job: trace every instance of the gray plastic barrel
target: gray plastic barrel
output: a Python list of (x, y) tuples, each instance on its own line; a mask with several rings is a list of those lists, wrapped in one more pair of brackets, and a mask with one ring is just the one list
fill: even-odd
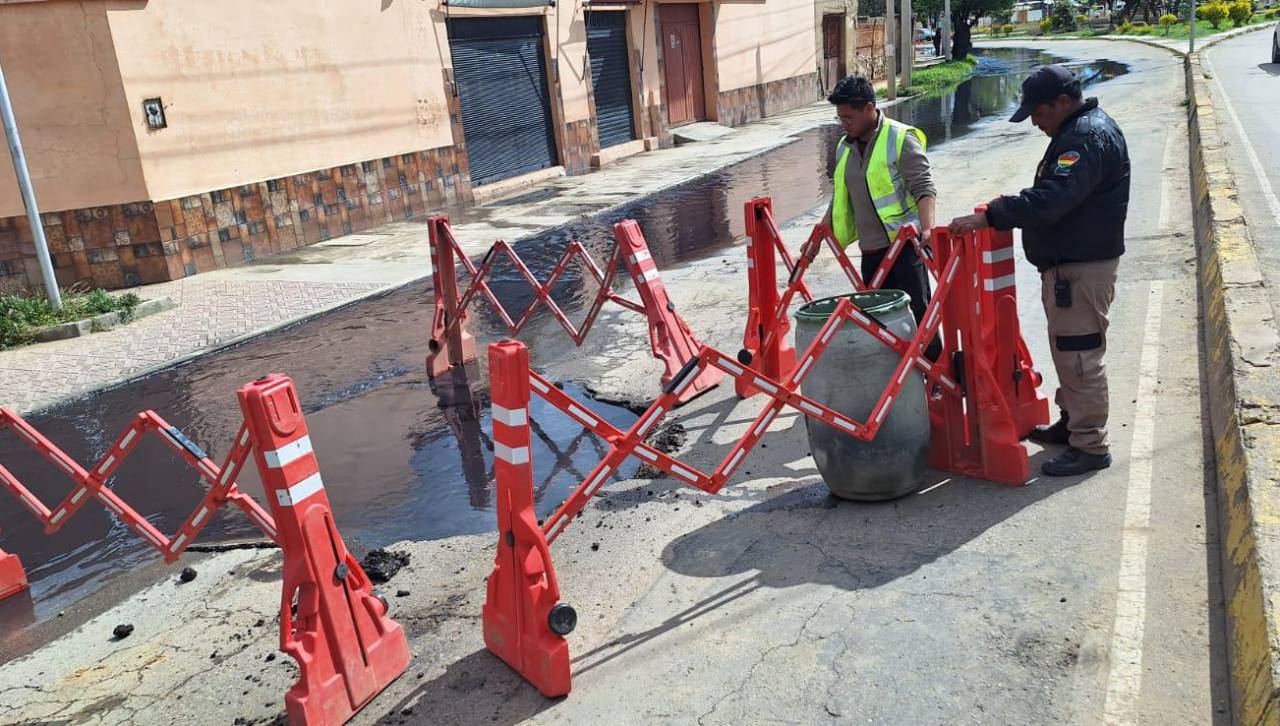
[[(874, 439), (865, 442), (813, 418), (805, 417), (811, 451), (819, 470), (831, 492), (840, 498), (869, 501), (892, 499), (917, 491), (923, 483), (930, 440), (930, 425), (923, 379), (915, 370), (908, 377)], [(841, 327), (800, 388), (804, 395), (858, 421), (865, 423), (902, 357), (850, 321)], [(917, 330), (906, 292), (894, 290), (876, 290), (848, 295), (852, 302), (904, 340), (909, 340)], [(812, 301), (797, 310), (796, 344), (798, 352), (806, 349), (833, 312), (841, 296)]]

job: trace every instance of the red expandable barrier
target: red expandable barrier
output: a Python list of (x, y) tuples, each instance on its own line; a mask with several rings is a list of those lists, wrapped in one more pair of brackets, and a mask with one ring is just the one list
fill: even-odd
[(1049, 416), (1049, 401), (1037, 390), (1043, 378), (1035, 369), (1026, 343), (1021, 333), (1017, 304), (1014, 241), (1011, 231), (986, 230), (977, 236), (982, 264), (980, 278), (984, 281), (980, 303), (985, 311), (994, 311), (994, 315), (985, 315), (983, 319), (991, 324), (984, 326), (985, 348), (993, 351), (995, 380), (1012, 383), (1012, 390), (1004, 386), (1014, 416), (1014, 428), (1019, 438), (1025, 438), (1036, 425), (1047, 423)]
[[(431, 250), (432, 278), (436, 304), (433, 316), (433, 327), (430, 342), (431, 352), (426, 359), (430, 377), (437, 377), (448, 371), (452, 365), (460, 365), (475, 359), (476, 355), (474, 338), (465, 326), (466, 310), (458, 305), (459, 297), (455, 263), (455, 246), (446, 216), (433, 216), (428, 221), (429, 238)], [(440, 345), (445, 345), (444, 356), (440, 355)], [(462, 259), (470, 261), (465, 255), (461, 255)]]
[(510, 341), (491, 344), (489, 353), (499, 538), (494, 568), (487, 582), (487, 597), (482, 613), (486, 647), (549, 698), (567, 695), (571, 689), (569, 650), (564, 637), (572, 630), (577, 618), (572, 608), (559, 602), (559, 588), (547, 540), (536, 516), (530, 451), (528, 351), (521, 343)]
[[(879, 288), (902, 253), (910, 244), (937, 285), (940, 270), (933, 255), (921, 244), (916, 226), (908, 224), (902, 227), (874, 274), (870, 283), (866, 283), (829, 228), (817, 224), (795, 260), (788, 251), (772, 214), (771, 199), (764, 197), (750, 200), (745, 205), (749, 236), (748, 253), (748, 297), (749, 319), (739, 359), (764, 371), (785, 370), (787, 358), (794, 359), (794, 352), (785, 341), (790, 330), (789, 313), (791, 304), (797, 295), (809, 302), (814, 296), (803, 278), (825, 243), (831, 250), (854, 291)], [(788, 284), (779, 296), (776, 287), (776, 263), (779, 256), (788, 271)], [(758, 392), (748, 386), (740, 384), (737, 394), (744, 399)], [(763, 361), (755, 360), (759, 351), (764, 357)]]
[[(49, 508), (1, 464), (0, 481), (51, 533), (64, 526), (87, 500), (95, 499), (171, 562), (183, 552), (220, 506), (231, 502), (245, 512), (283, 550), (284, 570), (281, 605), (281, 650), (297, 660), (302, 676), (285, 698), (290, 723), (322, 726), (344, 723), (406, 669), (410, 658), (405, 633), (387, 615), (387, 602), (372, 591), (371, 583), (355, 558), (349, 553), (334, 522), (294, 385), (288, 377), (276, 374), (246, 385), (237, 393), (244, 418), (221, 468), (192, 440), (152, 411), (141, 412), (90, 470), (83, 468), (13, 411), (0, 408), (0, 429), (11, 428), (41, 455), (73, 480), (75, 487), (56, 507)], [(208, 483), (207, 493), (171, 539), (160, 532), (105, 484), (146, 434), (157, 435)], [(237, 488), (236, 477), (253, 455), (269, 501), (270, 514)], [(26, 588), (26, 577), (16, 556), (0, 551), (0, 599)]]
[(0, 601), (4, 599), (28, 589), (28, 582), (25, 571), (18, 556), (0, 549)]
[[(475, 358), (474, 341), (466, 331), (467, 309), (479, 294), (485, 296), (511, 335), (516, 335), (531, 321), (540, 307), (546, 307), (579, 347), (607, 301), (647, 316), (652, 354), (665, 364), (662, 380), (664, 386), (701, 345), (672, 303), (638, 225), (629, 219), (614, 226), (617, 246), (609, 264), (603, 271), (578, 241), (570, 242), (546, 282), (540, 282), (507, 241), (501, 239), (491, 247), (478, 266), (471, 261), (454, 238), (445, 215), (430, 219), (433, 268), (433, 286), (437, 302), (427, 363), (432, 378)], [(551, 296), (554, 287), (575, 259), (599, 286), (581, 325), (576, 327)], [(487, 283), (500, 254), (506, 257), (536, 293), (536, 299), (514, 320)], [(642, 299), (639, 304), (612, 291), (618, 267), (626, 268)], [(717, 371), (710, 371), (686, 391), (686, 400), (716, 385), (722, 377)], [(461, 263), (470, 275), (470, 285), (460, 294), (455, 263)]]
[[(989, 231), (952, 237), (944, 227), (932, 233), (939, 255), (924, 254), (939, 283), (911, 340), (904, 341), (844, 296), (787, 373), (779, 378), (703, 344), (650, 406), (625, 433), (593, 413), (529, 368), (527, 349), (517, 341), (493, 343), (489, 352), (498, 497), (499, 546), (484, 612), (486, 644), (547, 696), (565, 695), (570, 689), (567, 645), (562, 638), (577, 618), (568, 608), (568, 629), (557, 626), (560, 593), (549, 548), (630, 455), (691, 486), (712, 493), (720, 491), (786, 406), (864, 441), (874, 439), (913, 369), (924, 373), (932, 426), (931, 467), (1014, 485), (1025, 484), (1029, 474), (1028, 457), (1017, 431), (1038, 416), (1047, 421), (1047, 409), (1034, 387), (1039, 383), (1016, 326), (1016, 306), (1009, 240)], [(686, 389), (709, 367), (734, 377), (737, 390), (759, 391), (771, 399), (710, 475), (686, 464), (644, 442)], [(539, 529), (533, 498), (529, 402), (531, 391), (608, 443), (609, 452)], [(857, 421), (797, 392), (840, 328), (850, 322), (902, 356), (865, 421)], [(785, 312), (793, 294), (809, 295), (798, 283), (826, 233), (815, 230), (793, 270), (787, 292), (776, 304)], [(768, 204), (755, 199), (747, 208), (761, 222), (770, 219)], [(925, 358), (926, 343), (936, 337), (942, 342), (942, 354), (936, 362)], [(753, 243), (776, 241), (776, 230), (763, 230)], [(764, 287), (759, 286), (752, 302), (771, 303)], [(774, 282), (752, 274), (754, 284)], [(765, 255), (751, 255), (757, 265)]]
[[(773, 223), (770, 198), (754, 198), (745, 204), (745, 227), (748, 235), (747, 254), (748, 278), (748, 314), (742, 350), (739, 355), (740, 362), (754, 366), (763, 373), (774, 378), (782, 378), (790, 374), (796, 364), (796, 353), (787, 336), (791, 326), (785, 316), (780, 318), (776, 313), (779, 303), (776, 278), (776, 252), (786, 255), (779, 232)], [(735, 391), (740, 398), (747, 398), (758, 392), (749, 382), (735, 379)]]
[[(669, 297), (638, 223), (633, 220), (624, 220), (614, 225), (615, 238), (618, 245), (616, 254), (626, 266), (641, 297), (649, 326), (651, 346), (654, 356), (661, 359), (666, 366), (660, 382), (667, 387), (688, 359), (696, 355), (702, 344), (694, 335), (687, 324), (676, 312), (675, 306)], [(723, 377), (719, 371), (705, 370), (687, 387), (681, 401), (687, 400), (717, 385)]]
[[(69, 477), (76, 486), (56, 505), (50, 509), (5, 467), (0, 464), (0, 483), (45, 526), (45, 532), (51, 534), (59, 530), (91, 499), (95, 499), (147, 543), (161, 553), (167, 562), (174, 562), (211, 519), (212, 512), (225, 503), (235, 504), (271, 539), (278, 542), (275, 525), (270, 516), (250, 497), (239, 491), (234, 476), (241, 470), (253, 446), (247, 431), (242, 425), (221, 468), (192, 440), (153, 411), (141, 412), (91, 468), (85, 469), (12, 410), (0, 407), (0, 429), (10, 428), (40, 455)], [(209, 487), (200, 503), (172, 537), (167, 537), (105, 484), (146, 435), (156, 436), (199, 474)]]
[(930, 467), (1013, 485), (1025, 483), (1031, 474), (1028, 455), (1020, 440), (1036, 425), (1049, 422), (1048, 401), (1037, 392), (1042, 378), (1033, 366), (1018, 324), (1012, 235), (989, 230), (954, 238), (935, 235), (935, 249), (940, 260), (962, 259), (961, 284), (955, 287), (942, 315), (953, 324), (943, 343), (966, 393), (965, 400), (931, 400), (932, 440), (930, 450)]
[[(867, 441), (875, 436), (917, 357), (938, 329), (940, 300), (932, 302), (926, 314), (928, 321), (905, 346), (902, 361), (864, 424), (795, 392), (841, 326), (851, 321), (871, 333), (886, 331), (885, 344), (893, 346), (903, 343), (846, 299), (841, 301), (791, 373), (781, 382), (740, 364), (705, 344), (681, 369), (659, 397), (628, 431), (622, 432), (582, 406), (529, 368), (527, 348), (516, 340), (492, 343), (489, 350), (499, 540), (483, 613), (485, 645), (548, 697), (567, 695), (571, 688), (569, 650), (564, 636), (573, 630), (578, 615), (562, 602), (549, 547), (628, 456), (635, 456), (703, 491), (719, 492), (785, 405)], [(774, 398), (710, 476), (645, 443), (645, 439), (666, 413), (673, 409), (684, 391), (710, 366), (751, 385)], [(539, 527), (534, 505), (529, 408), (530, 390), (608, 442), (610, 451), (552, 516)], [(940, 290), (944, 297), (959, 265), (953, 262)]]
[(293, 381), (284, 375), (271, 375), (240, 388), (238, 396), (247, 427), (257, 444), (254, 456), (278, 530), (284, 558), (281, 609), (281, 650), (296, 660), (302, 676), (286, 696), (286, 710), (292, 722), (308, 724), (343, 724), (407, 668), (411, 656), (401, 627), (387, 616), (387, 601), (373, 593), (371, 583), (355, 557), (348, 551), (336, 527)]

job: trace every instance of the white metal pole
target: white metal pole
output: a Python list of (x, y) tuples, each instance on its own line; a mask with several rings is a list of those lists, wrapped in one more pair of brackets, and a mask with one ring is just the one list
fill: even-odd
[(895, 4), (894, 0), (886, 0), (885, 35), (885, 47), (887, 82), (887, 100), (897, 99), (896, 70), (897, 66), (896, 31)]
[(1196, 15), (1197, 9), (1197, 4), (1196, 0), (1191, 0), (1190, 5), (1189, 30), (1189, 49), (1188, 54), (1195, 53), (1195, 41), (1197, 25), (1197, 19)]
[(942, 24), (943, 39), (942, 40), (942, 54), (945, 59), (950, 59), (951, 53), (951, 35), (952, 31), (951, 24), (951, 0), (944, 0)]
[(31, 230), (48, 298), (54, 310), (60, 310), (62, 306), (61, 297), (44, 233), (30, 176), (20, 141), (16, 122), (2, 68), (0, 68), (0, 121), (3, 125), (18, 184)]
[(906, 87), (910, 85), (914, 60), (914, 24), (912, 18), (912, 0), (901, 0), (901, 19), (902, 65), (900, 75), (902, 85)]

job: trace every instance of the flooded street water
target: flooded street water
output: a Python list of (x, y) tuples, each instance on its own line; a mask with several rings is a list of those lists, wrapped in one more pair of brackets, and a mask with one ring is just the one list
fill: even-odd
[[(493, 530), (493, 461), (486, 372), (482, 363), (471, 368), (471, 386), (431, 385), (423, 370), (433, 309), (427, 283), (420, 283), (122, 386), (63, 405), (31, 418), (34, 425), (85, 467), (96, 460), (139, 410), (153, 409), (221, 461), (241, 420), (234, 392), (242, 385), (272, 370), (292, 375), (301, 393), (316, 452), (342, 533), (355, 552), (404, 539), (428, 539)], [(772, 195), (776, 217), (783, 222), (808, 211), (828, 197), (838, 129), (832, 124), (805, 133), (796, 142), (593, 218), (519, 241), (517, 249), (538, 277), (544, 280), (569, 239), (580, 239), (600, 261), (613, 250), (611, 223), (626, 217), (639, 220), (660, 269), (718, 252), (742, 239), (741, 205), (752, 196)], [(96, 590), (115, 573), (158, 556), (97, 504), (89, 503), (64, 530), (50, 536), (14, 500), (0, 502), (0, 547), (20, 555), (32, 581), (31, 593), (0, 604), (0, 622), (7, 608), (23, 608), (41, 621)], [(889, 110), (889, 114), (925, 129), (932, 147), (1004, 119), (1015, 104), (1022, 77), (1033, 66), (1058, 59), (1040, 52), (1007, 50), (984, 54), (975, 78), (947, 96), (909, 101)], [(127, 460), (110, 485), (163, 532), (173, 532), (204, 493), (196, 475), (154, 439)], [(560, 502), (604, 454), (604, 444), (535, 398), (535, 484), (542, 514)], [(32, 454), (11, 432), (0, 434), (0, 460), (51, 506), (69, 491), (70, 480)], [(223, 510), (200, 536), (203, 543), (261, 536), (237, 510)], [(515, 316), (534, 298), (510, 267), (502, 267), (490, 283)], [(565, 276), (554, 297), (572, 314), (596, 293), (573, 272)], [(481, 346), (503, 334), (485, 305), (478, 305), (471, 325)], [(1076, 66), (1090, 80), (1103, 80), (1125, 72), (1123, 65), (1100, 61)], [(623, 429), (636, 417), (625, 408), (593, 401), (594, 412)], [(241, 487), (261, 499), (255, 473), (247, 470)], [(591, 401), (577, 382), (564, 383), (579, 401)], [(625, 477), (635, 472), (633, 462), (619, 473)]]

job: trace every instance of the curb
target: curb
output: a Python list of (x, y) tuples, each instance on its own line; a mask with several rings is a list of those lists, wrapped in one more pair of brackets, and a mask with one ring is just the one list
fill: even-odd
[[(1188, 52), (1175, 46), (1142, 36), (1127, 36), (1105, 35), (1085, 38), (1069, 37), (1053, 37), (1035, 36), (1004, 38), (1003, 41), (1036, 42), (1088, 42), (1093, 41), (1116, 42), (1130, 42), (1166, 50), (1184, 58)], [(1198, 45), (1197, 54), (1218, 43), (1249, 33), (1272, 29), (1272, 24), (1267, 22), (1234, 29), (1206, 37)], [(999, 44), (1002, 40), (992, 39), (982, 39), (984, 43)], [(973, 44), (977, 47), (978, 41)]]
[(1280, 363), (1280, 338), (1249, 231), (1236, 198), (1236, 187), (1198, 53), (1185, 57), (1193, 207), (1211, 425), (1215, 441), (1215, 461), (1221, 509), (1223, 584), (1226, 607), (1227, 644), (1234, 722), (1244, 724), (1280, 724), (1280, 519), (1280, 391), (1274, 367)]
[(48, 342), (79, 337), (93, 333), (111, 330), (119, 325), (173, 309), (177, 307), (170, 297), (165, 296), (159, 298), (144, 300), (137, 305), (129, 321), (122, 320), (118, 312), (111, 312), (76, 321), (40, 327), (33, 331), (33, 337), (38, 342)]

